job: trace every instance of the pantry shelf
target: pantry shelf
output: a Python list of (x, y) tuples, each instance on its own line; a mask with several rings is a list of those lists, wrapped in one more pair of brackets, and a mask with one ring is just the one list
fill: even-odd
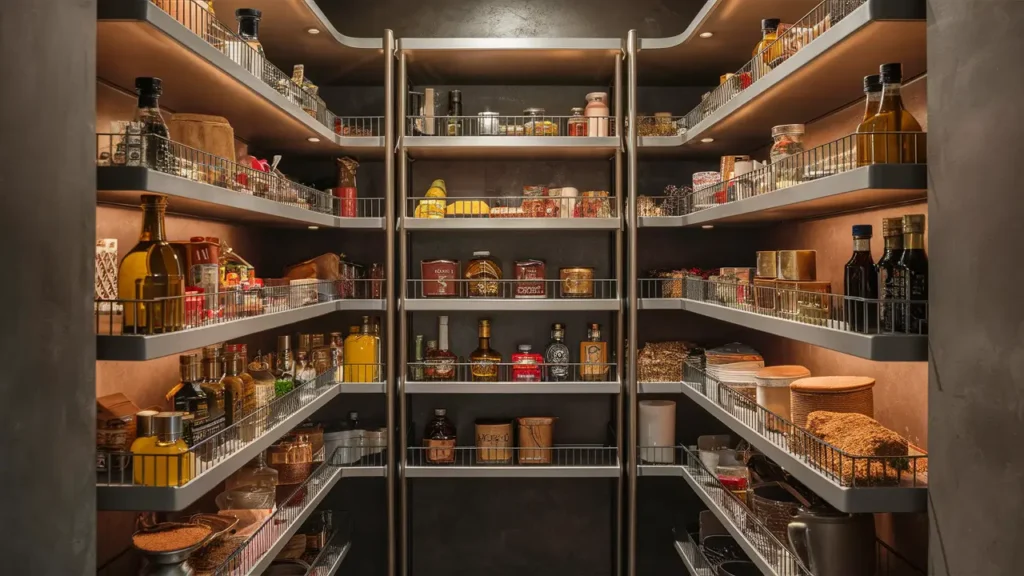
[[(761, 19), (768, 15), (779, 18), (784, 22), (795, 22), (817, 4), (821, 0), (707, 0), (683, 32), (671, 37), (639, 39), (639, 83), (644, 86), (685, 84), (703, 86), (716, 84), (722, 71), (738, 69), (751, 55), (751, 48), (761, 40)], [(701, 38), (700, 33), (711, 32), (711, 37)]]
[(543, 230), (547, 231), (560, 230), (572, 231), (585, 230), (619, 230), (623, 224), (619, 218), (519, 218), (477, 217), (455, 218), (448, 217), (436, 219), (408, 217), (401, 220), (399, 227), (404, 230), (435, 231), (488, 230), (492, 231), (513, 230)]
[[(227, 27), (234, 27), (234, 12), (240, 8), (255, 8), (261, 10), (263, 19), (260, 29), (260, 41), (277, 64), (286, 68), (296, 64), (304, 64), (308, 76), (321, 86), (336, 85), (384, 85), (384, 51), (382, 38), (362, 38), (346, 36), (336, 29), (314, 0), (221, 0), (215, 4), (218, 16)], [(316, 34), (308, 33), (312, 29), (319, 30)]]
[(336, 535), (331, 540), (311, 567), (306, 573), (306, 576), (332, 576), (337, 573), (345, 559), (351, 548), (351, 543), (340, 535)]
[(405, 392), (411, 394), (618, 394), (622, 388), (619, 381), (591, 382), (479, 382), (468, 381), (434, 382), (427, 381), (423, 382), (408, 381), (403, 383), (405, 387)]
[(339, 394), (382, 394), (386, 393), (386, 382), (341, 382), (339, 385)]
[(692, 534), (688, 534), (686, 539), (681, 541), (677, 538), (674, 543), (674, 547), (691, 576), (715, 576), (715, 572), (712, 566), (701, 551)]
[(686, 381), (681, 384), (681, 392), (775, 462), (820, 497), (840, 511), (849, 513), (922, 512), (927, 509), (927, 483), (926, 458), (922, 455), (899, 457), (870, 457), (849, 455), (760, 406), (697, 369), (688, 365), (686, 369)]
[[(193, 446), (188, 453), (178, 456), (151, 456), (139, 462), (140, 482), (134, 477), (132, 454), (125, 452), (98, 453), (98, 458), (106, 463), (109, 470), (97, 473), (96, 501), (98, 510), (146, 511), (181, 511), (220, 485), (224, 480), (336, 397), (340, 388), (332, 380), (333, 373), (322, 374), (318, 379), (276, 399), (242, 421)], [(166, 486), (179, 481), (175, 472), (183, 461), (192, 462), (193, 478), (180, 486)], [(116, 470), (118, 463), (126, 466), (121, 470)], [(144, 484), (165, 484), (160, 486)]]
[(638, 152), (641, 157), (680, 156), (711, 158), (726, 154), (753, 150), (764, 145), (774, 124), (808, 122), (853, 102), (862, 96), (862, 77), (877, 72), (878, 65), (888, 62), (902, 62), (904, 78), (913, 78), (923, 73), (926, 67), (924, 0), (862, 0), (861, 4), (836, 19), (830, 15), (831, 2), (823, 2), (787, 32), (799, 49), (785, 60), (762, 72), (757, 71), (759, 60), (750, 61), (733, 79), (718, 87), (699, 106), (680, 121), (681, 135), (650, 140), (640, 137)]
[(409, 298), (404, 301), (404, 309), (408, 311), (473, 311), (478, 312), (501, 311), (616, 311), (620, 309), (621, 301), (617, 299), (515, 299), (511, 298), (503, 299), (473, 298), (475, 299)]
[[(335, 155), (345, 152), (334, 129), (336, 117), (318, 100), (316, 118), (250, 70), (260, 71), (269, 80), (283, 75), (191, 0), (167, 5), (174, 15), (165, 11), (151, 0), (103, 0), (98, 5), (97, 77), (129, 91), (134, 86), (136, 77), (160, 77), (163, 81), (161, 104), (169, 109), (225, 117), (231, 124), (237, 137), (259, 146), (284, 152)], [(357, 154), (384, 157), (383, 139), (380, 135), (345, 139), (347, 150)], [(307, 97), (293, 91), (296, 98)]]
[(733, 537), (750, 559), (762, 572), (765, 576), (810, 576), (797, 559), (749, 510), (741, 500), (722, 485), (718, 478), (705, 467), (696, 454), (682, 447), (682, 452), (685, 458), (685, 465), (681, 467), (682, 475), (686, 482)]
[(638, 218), (638, 227), (691, 227), (705, 225), (761, 224), (827, 216), (845, 212), (903, 204), (927, 199), (927, 166), (923, 164), (879, 164), (857, 168), (830, 176), (797, 184), (787, 188), (715, 205), (709, 208), (682, 215), (670, 216), (642, 216)]
[[(252, 334), (285, 326), (338, 311), (354, 310), (376, 311), (385, 310), (385, 301), (372, 299), (341, 299), (308, 305), (210, 325), (161, 334), (143, 335), (130, 334), (110, 335), (97, 335), (97, 360), (142, 361), (185, 352), (208, 345), (231, 340)], [(101, 328), (105, 328), (105, 321), (97, 320)]]
[[(405, 475), (410, 478), (619, 478), (620, 466), (616, 448), (599, 446), (555, 446), (550, 448), (528, 448), (524, 447), (494, 448), (460, 447), (438, 449), (414, 447), (408, 448)], [(428, 464), (428, 458), (443, 458), (446, 451), (449, 463), (437, 464)], [(520, 464), (511, 464), (527, 458), (532, 463)], [(510, 463), (505, 464), (499, 463), (499, 459)]]
[(616, 137), (529, 136), (403, 136), (400, 143), (411, 159), (423, 160), (608, 160), (614, 157), (620, 146), (620, 139)]
[(113, 166), (99, 166), (97, 170), (97, 202), (138, 206), (141, 194), (152, 193), (170, 196), (171, 212), (203, 218), (211, 218), (234, 222), (248, 222), (275, 226), (296, 227), (316, 226), (332, 228), (383, 230), (385, 226), (383, 216), (383, 199), (370, 198), (356, 199), (366, 213), (381, 213), (379, 217), (360, 217), (344, 218), (240, 192), (143, 167)]

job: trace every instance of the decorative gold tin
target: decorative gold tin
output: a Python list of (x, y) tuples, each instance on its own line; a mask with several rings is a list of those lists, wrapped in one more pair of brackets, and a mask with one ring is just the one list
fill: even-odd
[(777, 255), (776, 251), (759, 251), (756, 254), (757, 259), (756, 274), (756, 278), (773, 279), (777, 277)]
[(782, 281), (794, 281), (807, 282), (816, 280), (816, 251), (812, 250), (785, 250), (777, 252), (777, 260), (778, 264), (776, 278)]

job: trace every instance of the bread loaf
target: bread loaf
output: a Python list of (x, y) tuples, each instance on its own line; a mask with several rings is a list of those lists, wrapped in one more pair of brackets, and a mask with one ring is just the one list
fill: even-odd
[[(898, 434), (882, 425), (873, 418), (857, 413), (845, 413), (822, 411), (815, 411), (808, 414), (806, 429), (813, 435), (846, 454), (842, 457), (833, 450), (815, 445), (809, 451), (815, 460), (833, 474), (839, 477), (841, 485), (873, 485), (898, 483), (902, 474), (908, 470), (909, 459), (892, 457), (909, 456), (908, 442)], [(886, 458), (870, 458), (866, 457), (890, 457)]]

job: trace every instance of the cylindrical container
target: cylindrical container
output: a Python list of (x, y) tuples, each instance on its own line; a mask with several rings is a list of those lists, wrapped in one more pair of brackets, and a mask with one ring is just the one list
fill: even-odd
[(516, 284), (514, 290), (514, 298), (540, 299), (546, 298), (546, 263), (541, 260), (522, 260), (514, 262)]
[(776, 276), (778, 280), (799, 281), (816, 281), (816, 251), (812, 250), (782, 250), (777, 252), (777, 272)]
[(776, 188), (784, 188), (796, 184), (803, 180), (803, 160), (802, 155), (804, 151), (803, 136), (805, 132), (805, 124), (789, 124), (772, 127), (773, 146), (770, 150), (770, 157)]
[(305, 480), (311, 473), (313, 460), (312, 445), (306, 436), (300, 435), (293, 440), (285, 440), (271, 446), (267, 452), (267, 465), (279, 472), (279, 484), (298, 484)]
[(558, 208), (559, 217), (564, 218), (571, 218), (576, 216), (575, 211), (579, 193), (577, 189), (572, 187), (565, 187), (561, 188), (551, 188), (548, 192), (548, 196), (555, 199), (549, 201), (554, 203)]
[(552, 463), (553, 427), (556, 418), (550, 417), (521, 417), (516, 419), (518, 424), (518, 436), (519, 464), (548, 464)]
[[(802, 366), (787, 365), (764, 368), (757, 373), (755, 377), (757, 387), (756, 400), (758, 405), (775, 414), (787, 420), (791, 420), (790, 390), (789, 386), (793, 381), (811, 376), (810, 370)], [(776, 431), (785, 431), (785, 425), (769, 414), (766, 418), (766, 425), (769, 430)]]
[(560, 296), (563, 298), (594, 298), (594, 268), (575, 267), (573, 268), (561, 268), (559, 271), (560, 281)]
[(297, 279), (289, 281), (289, 307), (295, 308), (317, 303), (318, 299), (318, 294), (317, 289), (318, 283), (318, 279)]
[(379, 263), (372, 263), (370, 266), (370, 292), (368, 297), (372, 299), (382, 299), (384, 290), (384, 280), (385, 274), (383, 265)]
[(758, 251), (756, 254), (756, 277), (764, 279), (777, 279), (777, 251)]
[(205, 309), (216, 313), (218, 306), (218, 296), (220, 277), (220, 240), (215, 237), (194, 236), (190, 238), (190, 242), (187, 246), (187, 262), (188, 266), (186, 286), (201, 288), (205, 295), (200, 301), (205, 302)]
[(588, 121), (584, 116), (584, 108), (578, 107), (571, 108), (571, 115), (567, 123), (568, 133), (569, 136), (587, 136), (588, 132)]
[(802, 428), (806, 428), (807, 416), (813, 411), (824, 411), (846, 413), (858, 413), (873, 418), (873, 388), (876, 380), (869, 377), (847, 376), (830, 376), (826, 377), (813, 377), (796, 380), (790, 384), (792, 422)]
[(585, 115), (588, 119), (588, 136), (597, 137), (605, 137), (609, 136), (609, 116), (608, 95), (604, 92), (594, 92), (586, 95), (587, 105), (585, 109)]
[(339, 215), (342, 217), (357, 217), (357, 194), (356, 171), (358, 164), (354, 159), (346, 157), (337, 159), (337, 185), (333, 190), (334, 195), (340, 199), (339, 204)]
[(701, 209), (725, 202), (724, 193), (721, 187), (716, 185), (721, 184), (722, 176), (720, 172), (705, 171), (693, 173), (692, 180), (694, 195), (694, 208)]
[(640, 456), (644, 462), (659, 464), (673, 464), (675, 460), (675, 431), (676, 403), (668, 400), (644, 400), (639, 403), (639, 436)]
[(459, 261), (438, 259), (439, 260), (421, 260), (421, 297), (453, 297), (458, 295), (458, 281), (461, 277)]
[(409, 135), (424, 135), (424, 120), (423, 116), (424, 96), (423, 92), (410, 91), (408, 94), (408, 114), (410, 118), (412, 132)]
[(500, 420), (478, 420), (475, 424), (475, 442), (478, 463), (487, 464), (510, 464), (512, 460), (512, 449), (513, 435), (511, 422)]
[(701, 172), (695, 172), (692, 177), (692, 183), (694, 191), (700, 191), (702, 188), (721, 183), (722, 177), (721, 172), (711, 171), (703, 171)]
[(485, 136), (498, 135), (499, 113), (490, 111), (478, 112), (478, 118), (477, 122), (478, 126), (478, 135)]
[(364, 431), (362, 446), (362, 457), (368, 457), (382, 453), (386, 447), (386, 429), (376, 429), (374, 430), (368, 430)]
[(746, 155), (727, 155), (720, 158), (720, 172), (722, 180), (728, 180), (736, 176), (736, 165), (740, 162), (750, 162), (750, 156)]

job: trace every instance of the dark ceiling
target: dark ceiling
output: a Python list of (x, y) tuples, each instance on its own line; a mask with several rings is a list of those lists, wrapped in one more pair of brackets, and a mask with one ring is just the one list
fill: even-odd
[(385, 0), (381, 1), (351, 0), (317, 0), (318, 5), (339, 32), (350, 36), (377, 37), (388, 27), (399, 37), (624, 37), (630, 29), (637, 29), (641, 37), (659, 37), (676, 35), (683, 31), (706, 0)]

